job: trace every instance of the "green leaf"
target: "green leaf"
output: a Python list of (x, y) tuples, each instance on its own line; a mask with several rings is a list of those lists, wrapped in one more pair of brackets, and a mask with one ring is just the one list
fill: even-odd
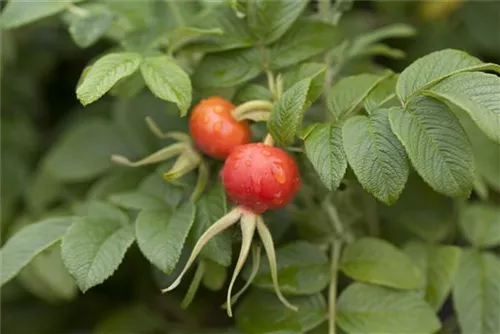
[(463, 235), (471, 244), (477, 247), (492, 247), (500, 245), (500, 209), (496, 206), (485, 203), (471, 203), (464, 207), (460, 214), (459, 224)]
[(134, 230), (126, 215), (116, 208), (107, 203), (91, 202), (88, 207), (88, 215), (75, 220), (64, 236), (61, 245), (62, 256), (65, 265), (76, 280), (79, 287), (83, 292), (103, 282), (112, 275), (122, 261), (127, 250), (134, 241)]
[(459, 324), (462, 333), (488, 334), (500, 332), (500, 323), (498, 320), (498, 316), (500, 309), (500, 300), (498, 297), (500, 294), (500, 261), (497, 256), (487, 252), (481, 252), (474, 250), (467, 250), (462, 253), (460, 264), (453, 288), (453, 301)]
[(160, 210), (165, 207), (165, 203), (161, 199), (151, 195), (142, 192), (136, 191), (129, 191), (131, 192), (126, 192), (114, 194), (109, 197), (109, 201), (116, 205), (127, 209), (146, 210)]
[(258, 76), (262, 71), (260, 56), (258, 51), (254, 48), (242, 49), (206, 55), (202, 60), (196, 69), (194, 74), (193, 81), (196, 86), (201, 88), (214, 87), (231, 87), (250, 80)]
[(339, 264), (341, 270), (347, 275), (358, 281), (369, 283), (382, 285), (398, 289), (418, 289), (422, 287), (424, 283), (422, 273), (419, 268), (415, 266), (409, 257), (397, 248), (389, 243), (383, 240), (370, 237), (364, 237), (347, 246), (344, 251)]
[(338, 325), (344, 330), (349, 333), (384, 333), (389, 334), (412, 333), (416, 334), (429, 333), (433, 333), (440, 329), (441, 325), (439, 320), (429, 305), (414, 292), (397, 291), (387, 288), (359, 283), (354, 283), (341, 293), (338, 301), (337, 310), (338, 308), (337, 319)]
[(222, 35), (205, 35), (195, 41), (192, 46), (195, 50), (209, 52), (230, 50), (252, 46), (256, 41), (245, 20), (238, 18), (232, 8), (228, 4), (223, 4), (201, 16), (197, 21), (197, 27), (203, 29), (221, 29)]
[(14, 278), (23, 268), (39, 254), (59, 241), (73, 221), (71, 217), (62, 217), (60, 218), (53, 218), (44, 220), (38, 223), (29, 225), (21, 229), (6, 242), (0, 251), (1, 269), (1, 284), (2, 285)]
[(414, 96), (420, 92), (431, 87), (440, 81), (448, 77), (461, 72), (480, 71), (491, 70), (499, 72), (500, 66), (495, 64), (488, 63), (484, 63), (477, 58), (471, 56), (465, 52), (452, 49), (446, 49), (431, 53), (418, 59), (407, 67), (399, 76), (396, 87), (396, 93), (400, 101), (405, 104)]
[(224, 286), (227, 276), (227, 267), (220, 265), (213, 261), (209, 260), (203, 261), (204, 265), (203, 285), (208, 289), (214, 291), (220, 291)]
[(384, 109), (380, 109), (372, 114), (370, 117), (362, 116), (356, 116), (349, 118), (342, 128), (342, 138), (345, 152), (349, 163), (359, 181), (364, 188), (378, 199), (388, 204), (394, 203), (398, 198), (405, 186), (409, 173), (409, 166), (406, 154), (403, 147), (391, 130), (388, 115), (388, 110)]
[(117, 82), (110, 91), (110, 94), (114, 96), (119, 97), (123, 99), (130, 99), (138, 95), (142, 90), (145, 86), (145, 82), (141, 73), (140, 72), (136, 72), (130, 76), (124, 78)]
[(488, 138), (471, 118), (461, 109), (455, 107), (452, 109), (459, 119), (467, 134), (472, 146), (477, 173), (483, 178), (486, 183), (500, 193), (500, 173), (497, 172), (500, 170), (500, 144), (494, 142)]
[(172, 53), (183, 47), (185, 45), (203, 36), (210, 35), (221, 35), (223, 34), (222, 30), (218, 28), (204, 29), (193, 27), (179, 27), (172, 31), (168, 35), (168, 39), (169, 49), (171, 53)]
[(433, 243), (437, 243), (447, 239), (454, 233), (456, 217), (453, 201), (451, 198), (441, 195), (432, 190), (414, 171), (410, 176), (402, 194), (396, 203), (389, 207), (385, 205), (379, 205), (380, 219), (384, 222), (381, 226), (382, 233), (385, 239), (396, 242), (401, 243), (418, 238)]
[(244, 297), (236, 312), (236, 322), (239, 329), (248, 334), (285, 333), (295, 334), (303, 333), (319, 325), (326, 320), (326, 307), (324, 299), (321, 294), (317, 294), (303, 297), (291, 297), (289, 301), (298, 307), (298, 311), (294, 311), (287, 308), (279, 301), (277, 297), (270, 293), (253, 290)]
[(113, 154), (124, 152), (127, 148), (116, 128), (109, 122), (99, 118), (92, 118), (80, 123), (69, 129), (63, 135), (59, 141), (55, 143), (47, 155), (44, 160), (44, 167), (51, 176), (58, 180), (69, 182), (89, 180), (103, 173), (112, 166), (110, 156)]
[(378, 84), (366, 97), (363, 104), (364, 109), (369, 113), (371, 113), (380, 108), (385, 107), (394, 106), (398, 103), (396, 98), (395, 91), (395, 87), (398, 77), (397, 75), (392, 75), (387, 77)]
[(297, 0), (293, 1), (283, 0), (251, 0), (248, 4), (247, 12), (248, 22), (250, 27), (255, 35), (265, 44), (272, 43), (281, 37), (290, 27), (300, 15), (307, 5), (309, 1), (305, 0)]
[(178, 261), (187, 236), (194, 220), (195, 212), (195, 208), (192, 203), (187, 202), (172, 212), (165, 210), (161, 211), (157, 210), (153, 211), (147, 210), (140, 212), (136, 221), (136, 234), (137, 242), (141, 251), (148, 260), (165, 273), (170, 273), (175, 267)]
[(417, 34), (417, 32), (415, 28), (406, 24), (397, 23), (391, 25), (385, 26), (374, 30), (357, 37), (353, 40), (352, 45), (349, 50), (350, 57), (354, 57), (357, 56), (364, 55), (373, 51), (373, 46), (381, 45), (376, 43), (386, 39), (411, 37)]
[(167, 56), (148, 57), (141, 63), (141, 72), (146, 83), (146, 84), (155, 96), (167, 101), (174, 102), (179, 108), (182, 116), (186, 115), (188, 109), (191, 103), (192, 89), (190, 79), (187, 73), (170, 58)]
[(305, 112), (320, 95), (322, 84), (324, 80), (324, 68), (310, 76), (300, 80), (282, 94), (278, 101), (274, 105), (268, 120), (268, 130), (276, 141), (282, 146), (289, 145), (294, 141), (297, 132), (302, 124), (303, 117)]
[(68, 301), (74, 298), (78, 291), (75, 281), (68, 271), (63, 262), (61, 256), (60, 244), (56, 244), (41, 253), (35, 258), (19, 273), (18, 280), (25, 289), (46, 301), (50, 303), (62, 301)]
[(83, 80), (76, 90), (77, 97), (83, 105), (86, 105), (96, 101), (112, 88), (119, 80), (132, 74), (138, 69), (142, 59), (141, 55), (134, 53), (123, 52), (121, 53), (110, 53), (100, 58), (93, 64)]
[(72, 23), (69, 29), (70, 34), (74, 42), (80, 47), (85, 48), (90, 46), (98, 41), (105, 33), (111, 27), (114, 17), (111, 12), (105, 11), (99, 12), (89, 12), (89, 16), (80, 17)]
[(465, 132), (459, 122), (447, 106), (431, 98), (419, 97), (411, 101), (405, 111), (401, 108), (391, 108), (389, 117), (392, 129), (405, 148), (412, 163), (419, 175), (436, 191), (451, 197), (468, 197), (473, 186), (473, 173), (474, 169), (472, 151)]
[(495, 142), (500, 144), (500, 78), (495, 74), (477, 73), (460, 73), (452, 76), (442, 81), (427, 91), (422, 93), (432, 96), (444, 102), (448, 102), (466, 111), (484, 133)]
[(359, 106), (370, 92), (383, 80), (390, 74), (388, 73), (381, 75), (364, 73), (366, 74), (362, 74), (345, 77), (340, 80), (332, 87), (328, 93), (328, 99), (327, 106), (332, 115), (336, 119), (340, 119), (352, 112)]
[(426, 244), (418, 242), (411, 242), (405, 246), (405, 252), (417, 265), (424, 273), (426, 283), (423, 292), (426, 300), (432, 308), (436, 311), (440, 310), (451, 291), (452, 285), (455, 278), (460, 260), (461, 251), (460, 248), (453, 246), (443, 246), (430, 244)]
[[(298, 295), (308, 295), (320, 292), (326, 288), (330, 280), (329, 262), (325, 252), (320, 249), (315, 245), (304, 241), (297, 241), (283, 246), (277, 249), (278, 273), (280, 290), (285, 294)], [(260, 266), (257, 275), (252, 283), (260, 288), (270, 291), (274, 291), (268, 262), (263, 255), (260, 261)], [(245, 271), (245, 279), (248, 279), (249, 272)]]
[[(319, 63), (310, 62), (301, 64), (284, 73), (282, 80), (283, 80), (283, 88), (285, 91), (290, 88), (296, 83), (301, 80), (308, 78), (315, 78), (326, 70), (325, 64)], [(322, 76), (315, 80), (314, 80), (309, 92), (312, 100), (316, 100), (323, 91), (323, 80), (319, 80), (325, 78)]]
[(232, 100), (236, 105), (238, 105), (248, 101), (255, 100), (271, 100), (272, 98), (271, 94), (268, 88), (261, 85), (253, 84), (244, 85), (240, 90), (238, 90)]
[(175, 207), (179, 205), (184, 195), (185, 189), (183, 189), (182, 185), (175, 181), (168, 182), (164, 180), (163, 175), (164, 172), (170, 169), (172, 163), (168, 163), (161, 166), (153, 173), (141, 181), (138, 188), (138, 192), (151, 196), (159, 200), (165, 204), (171, 207)]
[[(199, 199), (196, 204), (196, 214), (191, 237), (193, 245), (209, 227), (219, 219), (225, 215), (227, 210), (225, 194), (223, 188), (220, 186), (215, 186), (204, 193)], [(227, 233), (221, 233), (210, 240), (201, 251), (201, 256), (211, 260), (225, 267), (230, 266), (232, 254), (231, 239), (231, 235)]]
[(285, 35), (284, 35), (276, 42), (269, 46), (269, 54), (268, 58), (270, 62), (270, 67), (276, 70), (299, 63), (324, 52), (336, 46), (341, 40), (343, 35), (338, 27), (321, 22), (301, 19), (296, 22)]
[(34, 2), (21, 1), (17, 0), (11, 0), (5, 5), (1, 14), (2, 28), (7, 29), (17, 28), (23, 25), (28, 24), (40, 19), (51, 16), (63, 11), (69, 7), (73, 1), (69, 0), (54, 1), (48, 0), (42, 0)]
[(339, 185), (347, 169), (347, 161), (342, 142), (342, 130), (340, 126), (327, 124), (315, 124), (312, 129), (306, 137), (304, 142), (305, 148), (305, 152), (307, 156), (321, 180), (329, 190), (335, 190)]

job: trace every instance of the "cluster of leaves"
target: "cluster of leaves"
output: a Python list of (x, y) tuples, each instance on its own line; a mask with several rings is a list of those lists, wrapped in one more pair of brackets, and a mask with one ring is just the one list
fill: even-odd
[[(122, 265), (127, 252), (141, 254), (154, 268), (123, 279), (154, 284), (147, 294), (153, 298), (175, 277), (194, 243), (207, 228), (228, 211), (225, 196), (216, 174), (221, 164), (212, 160), (212, 183), (195, 203), (189, 199), (197, 177), (192, 172), (175, 181), (167, 182), (161, 176), (171, 165), (130, 169), (111, 164), (110, 155), (119, 154), (133, 158), (144, 156), (168, 144), (168, 140), (153, 137), (143, 119), (149, 115), (164, 130), (186, 131), (186, 113), (201, 98), (217, 93), (239, 104), (251, 100), (270, 100), (274, 104), (267, 124), (252, 124), (253, 136), (260, 141), (268, 130), (279, 146), (295, 153), (304, 182), (296, 201), (284, 210), (265, 214), (278, 247), (277, 254), (280, 288), (300, 310), (296, 312), (285, 308), (274, 295), (268, 262), (256, 251), (253, 260), (261, 266), (246, 266), (242, 277), (253, 285), (237, 305), (234, 331), (248, 333), (334, 333), (337, 326), (346, 333), (432, 333), (454, 329), (457, 323), (462, 333), (497, 333), (500, 329), (498, 321), (500, 281), (500, 211), (496, 203), (500, 189), (500, 81), (500, 67), (454, 49), (436, 51), (414, 61), (399, 74), (373, 63), (373, 56), (400, 59), (405, 53), (384, 43), (384, 39), (413, 37), (415, 29), (405, 24), (396, 24), (355, 35), (339, 19), (352, 4), (346, 1), (312, 3), (306, 0), (192, 1), (41, 1), (35, 3), (9, 1), (1, 13), (5, 37), (16, 28), (57, 13), (77, 47), (86, 48), (104, 41), (113, 45), (88, 63), (76, 84), (76, 96), (84, 107), (71, 114), (48, 151), (34, 168), (28, 168), (37, 158), (36, 137), (17, 140), (34, 122), (15, 116), (6, 125), (2, 115), (2, 176), (10, 181), (2, 183), (2, 229), (9, 235), (1, 250), (2, 283), (7, 290), (17, 280), (27, 291), (47, 301), (64, 303), (109, 279)], [(232, 259), (232, 244), (239, 236), (226, 233), (211, 240), (204, 250), (185, 297), (173, 295), (174, 304), (187, 308), (201, 285), (211, 291), (222, 291)], [(104, 319), (97, 326), (96, 332), (116, 332), (136, 326), (139, 332), (169, 331), (157, 309), (140, 304)], [(283, 92), (276, 97), (266, 78), (279, 74)], [(189, 317), (175, 324), (175, 330), (188, 332), (196, 321)], [(16, 217), (14, 208), (21, 201), (23, 210)], [(452, 294), (454, 313), (445, 303)]]

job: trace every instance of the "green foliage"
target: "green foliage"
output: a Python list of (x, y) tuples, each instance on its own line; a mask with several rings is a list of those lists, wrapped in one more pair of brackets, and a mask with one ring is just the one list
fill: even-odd
[(110, 53), (97, 60), (91, 67), (84, 77), (77, 89), (77, 96), (83, 105), (86, 105), (96, 101), (108, 91), (121, 79), (131, 75), (139, 68), (142, 59), (140, 55), (136, 53)]
[(91, 202), (88, 207), (88, 217), (76, 219), (64, 236), (61, 246), (61, 251), (64, 263), (75, 279), (80, 289), (84, 292), (107, 279), (116, 269), (122, 261), (125, 253), (135, 239), (133, 227), (123, 213), (109, 204)]
[(472, 189), (473, 175), (473, 160), (472, 151), (465, 132), (457, 119), (446, 106), (431, 98), (419, 97), (410, 102), (407, 109), (395, 108), (390, 111), (389, 116), (392, 129), (405, 148), (413, 165), (422, 178), (435, 190), (446, 195), (467, 197)]
[[(294, 295), (310, 295), (322, 291), (328, 285), (329, 279), (329, 266), (327, 256), (317, 246), (304, 242), (296, 242), (294, 243), (285, 245), (277, 249), (278, 271), (280, 288), (284, 293)], [(266, 290), (273, 291), (273, 287), (268, 263), (263, 256), (260, 261), (261, 265), (253, 281), (255, 285)]]
[(136, 219), (135, 234), (138, 245), (145, 257), (152, 263), (165, 273), (170, 273), (174, 268), (181, 255), (182, 248), (194, 220), (195, 210), (194, 205), (188, 202), (172, 212), (165, 210), (161, 211), (145, 210), (141, 211)]
[(12, 237), (1, 249), (2, 269), (2, 279), (1, 284), (3, 285), (17, 275), (22, 268), (24, 267), (39, 254), (59, 241), (72, 222), (72, 218), (68, 217), (56, 218), (47, 219), (23, 228)]
[(359, 283), (354, 283), (348, 287), (342, 293), (339, 298), (338, 305), (338, 322), (340, 327), (349, 333), (360, 332), (393, 333), (432, 333), (440, 329), (441, 325), (439, 320), (434, 313), (431, 307), (414, 292), (410, 292), (398, 291), (386, 288)]
[[(351, 1), (264, 0), (32, 1), (9, 0), (2, 7), (0, 74), (2, 81), (1, 151), (1, 200), (2, 333), (94, 332), (99, 333), (329, 333), (499, 333), (500, 247), (500, 56), (493, 32), (498, 31), (499, 4), (474, 1), (363, 2)], [(235, 117), (248, 123), (252, 142), (264, 142), (280, 147), (298, 163), (301, 179), (300, 192), (285, 206), (256, 216), (240, 212), (226, 195), (219, 175), (223, 162), (202, 154), (189, 133), (189, 112), (201, 100), (211, 96), (221, 96), (236, 105)], [(266, 196), (272, 187), (251, 171), (256, 189)], [(256, 221), (268, 258), (251, 232)], [(236, 319), (227, 318), (223, 309), (232, 311), (224, 301), (231, 302)], [(164, 288), (179, 281), (185, 278), (174, 292)], [(226, 228), (241, 219), (242, 229)], [(271, 294), (277, 286), (286, 297)], [(232, 253), (243, 245), (239, 258)], [(235, 294), (226, 298), (229, 285)], [(216, 130), (210, 142), (217, 145)]]
[(318, 294), (302, 297), (297, 297), (291, 298), (291, 302), (298, 306), (299, 310), (297, 312), (284, 308), (277, 298), (271, 294), (258, 291), (251, 291), (236, 311), (236, 324), (246, 333), (271, 333), (279, 331), (286, 331), (290, 333), (302, 333), (314, 328), (325, 321), (325, 302), (322, 296)]
[(436, 311), (439, 310), (450, 293), (457, 271), (460, 260), (461, 253), (460, 248), (452, 246), (439, 246), (415, 242), (412, 242), (405, 246), (405, 251), (421, 269), (425, 277), (425, 299)]
[(465, 333), (493, 333), (499, 331), (499, 325), (497, 314), (500, 304), (498, 297), (500, 289), (500, 261), (497, 256), (490, 253), (481, 253), (475, 250), (465, 250), (462, 255), (456, 279), (453, 288), (453, 297), (454, 305), (461, 330)]
[(169, 58), (164, 56), (159, 56), (157, 57), (147, 57), (141, 64), (140, 69), (146, 84), (150, 89), (154, 95), (164, 100), (173, 102), (177, 104), (183, 117), (187, 112), (187, 110), (191, 103), (191, 83), (187, 74), (176, 64)]
[(500, 245), (500, 209), (492, 205), (478, 203), (476, 204), (471, 204), (466, 206), (461, 213), (459, 223), (464, 236), (471, 244), (477, 247), (492, 247)]
[(305, 151), (315, 170), (328, 189), (332, 190), (338, 187), (345, 173), (347, 166), (346, 156), (342, 144), (342, 129), (338, 126), (323, 124), (317, 124), (311, 126), (305, 139)]
[(409, 166), (405, 152), (403, 147), (391, 130), (388, 115), (388, 110), (380, 109), (368, 117), (364, 116), (355, 116), (350, 118), (344, 125), (342, 131), (344, 148), (349, 164), (353, 170), (362, 186), (370, 193), (378, 199), (388, 204), (394, 203), (397, 199), (404, 188), (409, 174)]
[(322, 68), (315, 72), (311, 75), (297, 82), (283, 93), (274, 106), (268, 121), (268, 128), (273, 138), (283, 145), (288, 145), (292, 143), (299, 128), (302, 123), (304, 113), (318, 97), (318, 83), (322, 83), (324, 69)]
[(423, 285), (423, 274), (407, 256), (400, 250), (385, 241), (378, 239), (365, 237), (347, 246), (340, 261), (340, 269), (347, 275), (358, 281), (382, 285), (398, 289), (420, 289)]

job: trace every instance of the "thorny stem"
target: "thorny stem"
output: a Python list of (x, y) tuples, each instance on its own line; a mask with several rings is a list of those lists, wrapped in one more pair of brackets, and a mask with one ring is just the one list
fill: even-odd
[(340, 256), (340, 252), (342, 247), (342, 241), (334, 241), (331, 247), (330, 272), (329, 297), (329, 334), (335, 334), (336, 332), (335, 322), (336, 316), (336, 302), (337, 288), (338, 268), (338, 264)]

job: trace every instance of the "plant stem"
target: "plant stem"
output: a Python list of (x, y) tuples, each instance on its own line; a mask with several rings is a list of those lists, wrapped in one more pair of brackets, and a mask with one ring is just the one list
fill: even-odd
[(327, 202), (324, 206), (326, 212), (329, 217), (335, 232), (336, 233), (337, 233), (340, 238), (344, 239), (346, 243), (350, 243), (354, 241), (354, 237), (350, 231), (345, 229), (341, 221), (337, 211), (335, 207), (332, 203)]
[(329, 334), (335, 334), (336, 332), (335, 322), (336, 316), (336, 307), (337, 285), (338, 269), (338, 265), (342, 243), (341, 241), (334, 241), (331, 247), (331, 257), (330, 274), (329, 297), (329, 313), (328, 317), (329, 321)]

